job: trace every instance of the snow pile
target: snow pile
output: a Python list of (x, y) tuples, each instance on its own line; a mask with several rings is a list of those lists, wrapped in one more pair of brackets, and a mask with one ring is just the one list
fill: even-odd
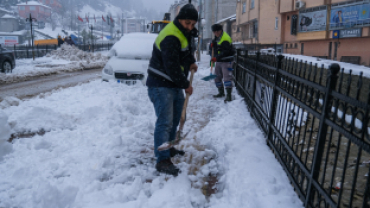
[(124, 35), (112, 48), (109, 53), (109, 56), (117, 56), (121, 58), (129, 58), (134, 59), (139, 57), (143, 59), (150, 59), (151, 55), (152, 55), (153, 45), (157, 36), (157, 34), (140, 33), (130, 33)]
[(10, 127), (8, 123), (8, 117), (4, 112), (0, 110), (0, 133), (1, 131), (0, 138), (0, 162), (2, 162), (4, 156), (7, 154), (11, 153), (13, 149), (12, 146), (12, 144), (7, 142), (11, 135), (11, 131)]
[(64, 44), (56, 50), (52, 51), (44, 57), (38, 58), (34, 60), (30, 59), (24, 59), (16, 60), (16, 67), (11, 74), (0, 73), (0, 84), (4, 83), (19, 82), (29, 80), (39, 76), (45, 76), (62, 72), (68, 72), (99, 68), (103, 68), (108, 61), (108, 57), (99, 53), (90, 53), (79, 50), (77, 47)]
[[(265, 139), (250, 116), (242, 98), (234, 92), (236, 98), (233, 102), (226, 104), (220, 99), (215, 100), (212, 96), (217, 90), (213, 83), (201, 81), (202, 77), (209, 75), (208, 58), (204, 57), (205, 62), (194, 77), (194, 92), (189, 101), (185, 132), (191, 131), (178, 147), (186, 152), (185, 157), (173, 159), (182, 172), (177, 178), (156, 173), (153, 149), (153, 137), (155, 121), (155, 113), (147, 94), (147, 88), (140, 85), (129, 86), (110, 82), (95, 81), (25, 101), (21, 101), (18, 106), (9, 106), (3, 110), (9, 118), (5, 123), (9, 123), (13, 132), (24, 131), (31, 132), (45, 130), (45, 135), (36, 135), (32, 138), (13, 139), (13, 150), (0, 165), (0, 207), (78, 207), (105, 208), (126, 207), (130, 208), (159, 207), (163, 208), (184, 207), (271, 207), (300, 208), (302, 203), (294, 192), (282, 168), (265, 143)], [(208, 200), (205, 194), (215, 192)]]
[[(101, 55), (101, 53), (91, 53), (80, 50), (77, 47), (66, 44), (63, 44), (61, 47), (56, 50), (52, 51), (48, 54), (47, 53), (46, 57), (52, 57), (52, 59), (57, 60), (68, 60), (72, 62), (78, 62), (82, 64), (85, 68), (91, 68), (95, 66), (91, 65), (88, 65), (96, 62), (99, 64), (105, 63), (109, 60), (108, 59), (107, 57)], [(102, 67), (105, 65), (101, 66)]]

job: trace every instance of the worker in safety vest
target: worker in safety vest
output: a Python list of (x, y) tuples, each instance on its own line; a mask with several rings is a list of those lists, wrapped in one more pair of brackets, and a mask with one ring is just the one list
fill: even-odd
[(148, 94), (150, 99), (153, 104), (157, 118), (154, 133), (154, 152), (157, 159), (156, 167), (157, 171), (177, 176), (180, 171), (171, 161), (171, 157), (178, 155), (183, 156), (186, 152), (173, 148), (163, 151), (158, 151), (158, 147), (164, 143), (175, 139), (177, 130), (180, 120), (183, 106), (185, 101), (183, 90), (191, 95), (194, 90), (187, 78), (190, 70), (197, 71), (198, 66), (195, 63), (195, 59), (192, 53), (192, 48), (191, 39), (197, 36), (197, 31), (194, 27), (198, 20), (198, 12), (192, 4), (187, 4), (181, 8), (180, 12), (173, 22), (169, 23), (159, 34), (155, 41), (148, 71), (148, 76), (146, 84), (148, 88)]
[(222, 26), (218, 24), (212, 25), (212, 30), (215, 36), (215, 37), (211, 44), (211, 47), (214, 51), (214, 57), (212, 57), (211, 62), (216, 63), (215, 72), (216, 76), (215, 81), (216, 86), (219, 92), (217, 95), (214, 95), (215, 98), (223, 97), (225, 96), (224, 89), (225, 87), (227, 92), (226, 99), (223, 101), (227, 102), (231, 101), (231, 95), (233, 86), (232, 77), (232, 64), (234, 57), (235, 50), (233, 49), (231, 37), (225, 32), (223, 30)]

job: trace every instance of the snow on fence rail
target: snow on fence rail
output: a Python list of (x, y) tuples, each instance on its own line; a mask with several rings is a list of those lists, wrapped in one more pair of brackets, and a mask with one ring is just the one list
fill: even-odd
[(234, 76), (238, 92), (244, 97), (251, 114), (267, 137), (267, 142), (287, 173), (297, 193), (306, 207), (368, 207), (370, 190), (368, 177), (370, 156), (369, 116), (370, 108), (370, 80), (361, 73), (353, 75), (351, 70), (343, 69), (337, 64), (332, 65), (328, 68), (296, 59), (279, 56), (261, 56), (259, 52), (254, 56), (250, 56), (247, 50), (238, 50), (236, 56)]

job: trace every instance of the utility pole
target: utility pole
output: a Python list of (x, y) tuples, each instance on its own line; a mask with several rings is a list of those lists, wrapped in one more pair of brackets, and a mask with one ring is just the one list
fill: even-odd
[(121, 36), (123, 36), (123, 20), (124, 16), (122, 12), (121, 25)]
[(26, 18), (26, 21), (29, 22), (30, 22), (31, 33), (32, 45), (32, 50), (33, 60), (35, 60), (34, 51), (34, 40), (33, 35), (34, 37), (33, 33), (33, 29), (32, 24), (33, 21), (37, 21), (37, 19), (33, 18), (32, 19), (31, 12), (29, 18)]

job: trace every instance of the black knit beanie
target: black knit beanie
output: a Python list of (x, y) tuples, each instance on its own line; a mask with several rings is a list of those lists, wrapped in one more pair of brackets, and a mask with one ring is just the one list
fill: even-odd
[(219, 24), (215, 24), (211, 26), (213, 32), (218, 31), (224, 30), (223, 29), (222, 25)]
[(179, 13), (176, 18), (179, 19), (186, 19), (198, 21), (198, 12), (192, 4), (186, 4), (186, 5), (182, 7)]

